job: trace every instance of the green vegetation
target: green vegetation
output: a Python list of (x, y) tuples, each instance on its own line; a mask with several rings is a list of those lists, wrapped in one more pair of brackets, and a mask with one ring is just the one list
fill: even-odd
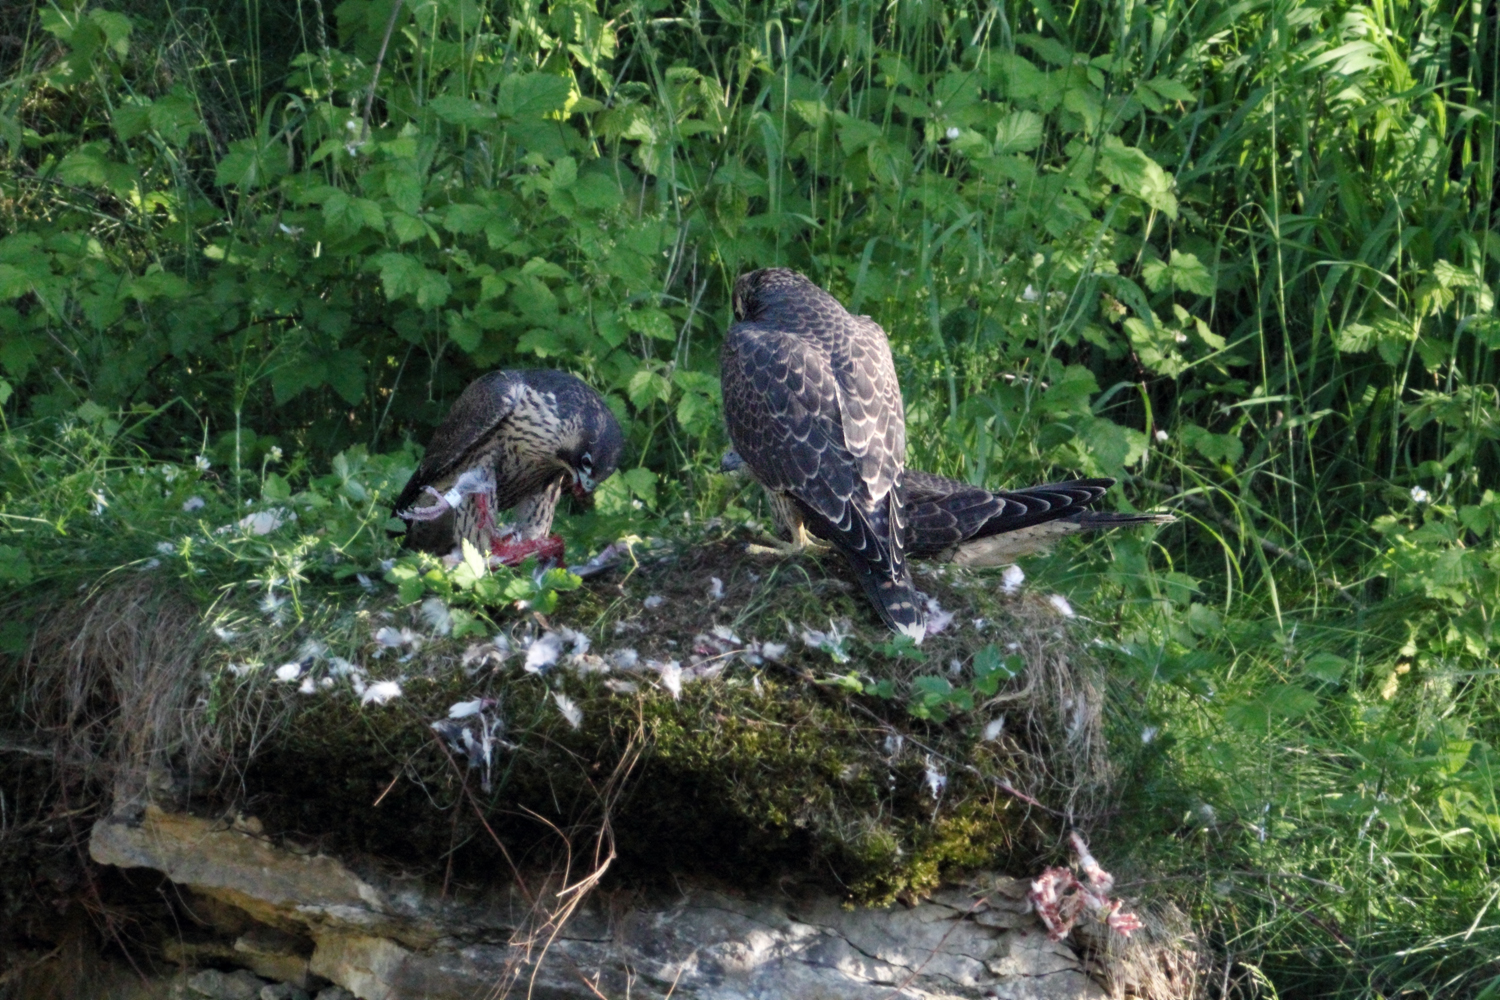
[[(393, 553), (380, 500), (467, 380), (499, 364), (561, 364), (605, 391), (629, 430), (630, 460), (568, 537), (588, 552), (622, 534), (671, 539), (716, 517), (728, 532), (760, 502), (712, 473), (723, 445), (714, 357), (735, 273), (773, 262), (798, 267), (889, 330), (907, 400), (912, 464), (994, 485), (1068, 472), (1122, 477), (1114, 503), (1177, 507), (1184, 521), (1152, 538), (1116, 536), (1027, 567), (1034, 583), (1062, 592), (1098, 627), (1119, 800), (1094, 845), (1131, 891), (1172, 896), (1194, 914), (1235, 982), (1288, 996), (1480, 996), (1500, 990), (1495, 749), (1500, 743), (1494, 616), (1500, 604), (1496, 151), (1500, 46), (1483, 5), (1248, 0), (1232, 4), (1020, 3), (501, 3), (283, 0), (196, 8), (170, 0), (44, 7), (0, 42), (0, 489), (6, 656), (24, 654), (39, 612), (84, 585), (150, 570), (203, 609), (253, 593), (296, 623), (359, 595)], [(904, 713), (914, 725), (964, 728), (1004, 662), (959, 684), (895, 648), (870, 651), (827, 667), (828, 690)], [(434, 592), (468, 615), (514, 615), (474, 598), (478, 586), (545, 602), (568, 580), (467, 580), (408, 560), (390, 570), (405, 599)], [(247, 515), (298, 515), (266, 535), (216, 529)], [(557, 598), (561, 614), (595, 599), (587, 590)]]

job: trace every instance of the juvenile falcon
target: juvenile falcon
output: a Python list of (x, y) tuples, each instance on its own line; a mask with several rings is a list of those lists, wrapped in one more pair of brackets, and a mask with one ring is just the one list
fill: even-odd
[[(558, 559), (564, 551), (561, 537), (549, 535), (557, 503), (565, 486), (582, 499), (616, 470), (624, 444), (618, 421), (597, 392), (573, 375), (553, 370), (501, 370), (477, 378), (460, 395), (433, 436), (420, 463), (394, 504), (394, 515), (408, 522), (407, 545), (445, 554), (464, 539), (505, 564), (517, 564), (529, 556)], [(509, 508), (516, 509), (511, 523), (499, 526), (494, 515)]]
[[(1171, 514), (1126, 514), (1089, 510), (1089, 506), (1101, 499), (1115, 480), (1104, 478), (1066, 481), (1009, 491), (992, 491), (938, 475), (908, 468), (904, 472), (901, 489), (907, 526), (905, 546), (908, 557), (942, 561), (969, 568), (985, 568), (1009, 565), (1020, 557), (1045, 551), (1057, 538), (1083, 531), (1175, 522)], [(744, 471), (744, 460), (733, 450), (722, 456), (721, 470), (730, 473)]]
[(721, 378), (726, 422), (730, 438), (750, 473), (766, 488), (778, 516), (798, 546), (805, 541), (804, 529), (831, 543), (848, 559), (873, 605), (888, 626), (921, 641), (926, 621), (911, 581), (903, 550), (905, 525), (899, 486), (904, 468), (905, 436), (903, 405), (886, 334), (871, 318), (849, 314), (837, 300), (794, 270), (775, 268), (746, 273), (736, 281), (733, 294), (734, 323), (727, 332), (721, 354)]

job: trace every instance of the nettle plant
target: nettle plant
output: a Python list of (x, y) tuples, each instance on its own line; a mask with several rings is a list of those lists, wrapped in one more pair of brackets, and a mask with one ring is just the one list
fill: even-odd
[[(628, 423), (642, 465), (705, 464), (721, 442), (715, 349), (733, 276), (746, 267), (782, 263), (802, 268), (890, 330), (909, 397), (914, 453), (982, 480), (998, 469), (1055, 464), (1113, 475), (1147, 457), (1149, 412), (1133, 385), (1141, 366), (1163, 376), (1224, 371), (1237, 360), (1204, 321), (1216, 278), (1206, 243), (1191, 241), (1165, 157), (1127, 141), (1126, 131), (1179, 114), (1195, 93), (1167, 70), (1141, 75), (1139, 44), (1093, 58), (1040, 34), (997, 32), (993, 17), (959, 6), (914, 31), (858, 13), (849, 32), (830, 18), (756, 36), (730, 15), (685, 26), (630, 7), (608, 15), (580, 0), (508, 9), (470, 3), (349, 0), (337, 8), (337, 46), (314, 31), (280, 87), (257, 86), (246, 105), (225, 104), (236, 70), (212, 59), (182, 60), (190, 45), (143, 47), (141, 26), (104, 9), (50, 8), (39, 20), (60, 59), (38, 58), (0, 106), (0, 132), (25, 224), (0, 244), (0, 360), (28, 414), (62, 416), (86, 398), (106, 407), (183, 399), (221, 435), (257, 428), (331, 453), (355, 441), (429, 429), (470, 376), (502, 364), (565, 365), (598, 386)], [(658, 504), (651, 482), (622, 479), (630, 498)]]

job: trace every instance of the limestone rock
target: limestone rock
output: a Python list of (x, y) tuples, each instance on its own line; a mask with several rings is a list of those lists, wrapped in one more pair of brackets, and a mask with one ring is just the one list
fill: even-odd
[(259, 1000), (311, 1000), (310, 996), (306, 991), (288, 983), (284, 982), (263, 986), (259, 994)]
[(265, 984), (260, 978), (245, 970), (227, 973), (207, 968), (195, 974), (186, 982), (190, 993), (213, 1000), (258, 1000), (262, 988)]
[[(147, 809), (138, 826), (105, 819), (94, 827), (89, 852), (100, 863), (157, 869), (193, 891), (241, 909), (254, 921), (236, 925), (231, 955), (259, 970), (281, 961), (287, 980), (304, 987), (320, 976), (338, 985), (317, 993), (320, 1000), (457, 1000), (515, 989), (558, 1000), (621, 996), (691, 1000), (863, 1000), (898, 989), (916, 1000), (1103, 1000), (1104, 995), (1066, 944), (1051, 941), (1028, 910), (1024, 882), (1003, 878), (949, 887), (914, 905), (849, 910), (828, 895), (750, 897), (691, 887), (673, 899), (611, 906), (602, 896), (588, 899), (558, 933), (536, 934), (539, 923), (518, 893), (497, 892), (492, 898), (459, 903), (355, 873), (335, 858), (283, 851), (254, 829)], [(206, 971), (193, 978), (193, 990), (215, 1000), (257, 1000), (264, 985), (247, 971), (230, 975)]]

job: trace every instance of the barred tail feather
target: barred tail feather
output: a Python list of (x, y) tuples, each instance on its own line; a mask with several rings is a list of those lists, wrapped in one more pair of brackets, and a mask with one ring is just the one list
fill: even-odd
[(869, 600), (887, 626), (895, 631), (909, 636), (919, 644), (925, 636), (926, 620), (919, 597), (909, 580), (896, 580), (870, 566), (850, 561)]

